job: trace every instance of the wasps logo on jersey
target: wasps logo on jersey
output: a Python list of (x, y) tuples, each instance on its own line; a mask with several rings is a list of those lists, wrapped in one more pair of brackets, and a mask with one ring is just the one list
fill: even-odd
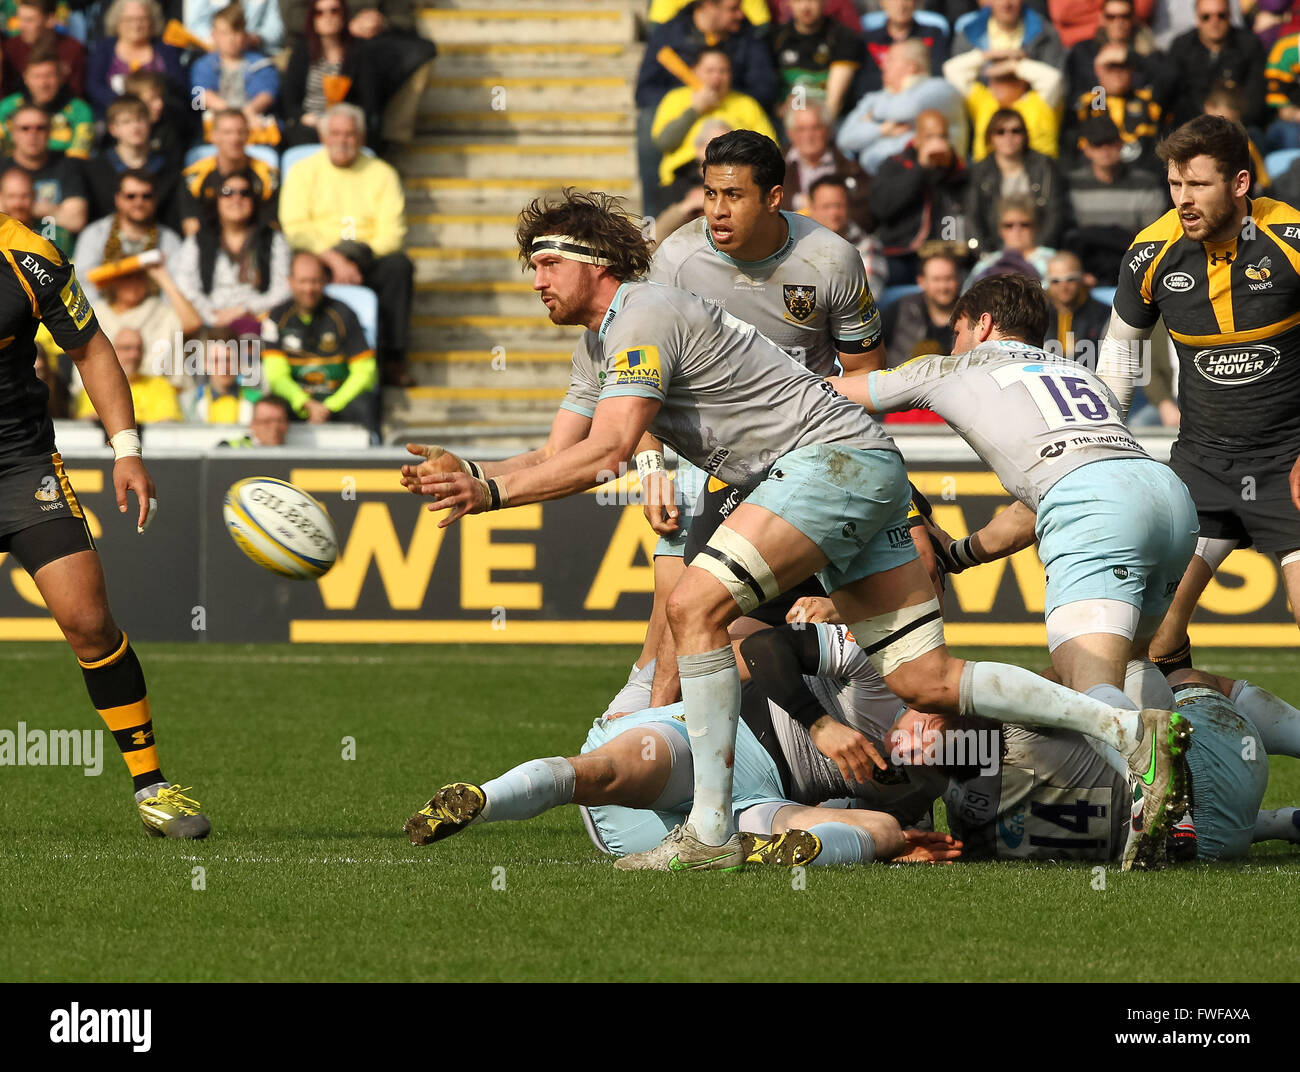
[(1122, 262), (1114, 309), (1123, 321), (1147, 329), (1162, 317), (1182, 366), (1179, 403), (1184, 415), (1180, 440), (1213, 452), (1232, 454), (1248, 448), (1262, 455), (1276, 444), (1279, 453), (1300, 441), (1300, 211), (1275, 199), (1260, 198), (1249, 202), (1240, 235), (1227, 242), (1200, 242), (1185, 238), (1177, 211), (1171, 210), (1137, 236)]
[[(1273, 285), (1267, 282), (1270, 276), (1271, 259), (1266, 255), (1256, 264), (1247, 265), (1244, 274), (1248, 279), (1258, 281), (1269, 286)], [(1252, 286), (1251, 290), (1261, 288)]]

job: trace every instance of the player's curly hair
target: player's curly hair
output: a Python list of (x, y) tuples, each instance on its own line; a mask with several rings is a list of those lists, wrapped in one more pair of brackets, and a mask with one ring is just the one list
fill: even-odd
[(521, 261), (527, 268), (533, 243), (539, 236), (551, 234), (568, 235), (593, 248), (598, 255), (610, 261), (609, 272), (622, 283), (644, 276), (649, 268), (654, 246), (625, 209), (621, 198), (597, 191), (582, 193), (571, 187), (565, 187), (558, 198), (546, 196), (536, 198), (521, 211), (518, 218), (516, 237)]

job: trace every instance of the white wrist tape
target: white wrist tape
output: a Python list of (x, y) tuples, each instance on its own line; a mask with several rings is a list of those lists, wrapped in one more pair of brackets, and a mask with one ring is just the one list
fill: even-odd
[(666, 471), (665, 457), (659, 450), (647, 450), (634, 455), (639, 478), (644, 481), (650, 473)]
[(134, 428), (129, 428), (118, 432), (111, 437), (109, 442), (114, 452), (115, 460), (127, 457), (141, 457), (141, 442), (138, 430)]

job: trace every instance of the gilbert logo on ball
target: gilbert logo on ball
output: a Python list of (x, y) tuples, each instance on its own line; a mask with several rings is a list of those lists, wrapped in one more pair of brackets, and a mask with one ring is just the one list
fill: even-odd
[(265, 569), (292, 579), (314, 579), (326, 573), (337, 559), (338, 545), (334, 527), (323, 505), (300, 488), (286, 481), (269, 477), (251, 477), (236, 482), (226, 493), (223, 508), (225, 525), (235, 543), (246, 556)]

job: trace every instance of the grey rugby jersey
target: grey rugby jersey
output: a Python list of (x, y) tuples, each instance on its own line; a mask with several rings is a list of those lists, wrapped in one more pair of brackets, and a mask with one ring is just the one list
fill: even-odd
[(866, 382), (873, 408), (880, 411), (926, 407), (939, 414), (991, 466), (1008, 492), (1033, 510), (1056, 481), (1085, 464), (1114, 457), (1149, 457), (1120, 419), (1118, 403), (1110, 389), (1085, 367), (1014, 340), (989, 341), (962, 355), (920, 357), (893, 369), (870, 373)]
[(790, 231), (785, 245), (772, 256), (757, 262), (738, 261), (715, 247), (705, 217), (682, 226), (658, 246), (648, 279), (684, 289), (720, 306), (740, 320), (755, 325), (760, 332), (821, 377), (836, 373), (839, 353), (866, 353), (881, 342), (882, 322), (868, 284), (861, 257), (855, 247), (829, 229), (804, 216), (783, 212)]
[(574, 349), (570, 388), (561, 406), (591, 418), (600, 399), (622, 396), (649, 397), (662, 403), (648, 430), (698, 467), (728, 483), (749, 484), (762, 477), (776, 459), (801, 446), (823, 443), (899, 452), (879, 424), (747, 323), (683, 290), (649, 282), (634, 282), (621, 285), (598, 332), (586, 331)]

